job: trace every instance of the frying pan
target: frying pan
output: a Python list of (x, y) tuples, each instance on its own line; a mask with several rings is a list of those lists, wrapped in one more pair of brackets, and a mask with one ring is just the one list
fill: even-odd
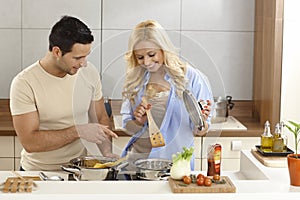
[(137, 170), (137, 175), (139, 179), (148, 180), (166, 180), (169, 178), (170, 174), (170, 169), (172, 165), (172, 161), (171, 160), (156, 158), (149, 158), (147, 159), (140, 159), (135, 161), (134, 164), (136, 166)]
[(205, 124), (204, 122), (205, 120), (201, 112), (201, 109), (203, 109), (199, 101), (198, 103), (197, 101), (193, 95), (189, 90), (184, 90), (183, 93), (183, 100), (186, 108), (190, 117), (190, 118), (193, 123), (200, 131), (204, 129), (205, 128)]

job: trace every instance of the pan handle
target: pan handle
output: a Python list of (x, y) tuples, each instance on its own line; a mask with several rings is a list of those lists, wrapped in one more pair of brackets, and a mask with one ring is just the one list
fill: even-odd
[(77, 167), (72, 165), (61, 165), (61, 169), (67, 172), (74, 174), (78, 177), (80, 177), (82, 174), (81, 170)]

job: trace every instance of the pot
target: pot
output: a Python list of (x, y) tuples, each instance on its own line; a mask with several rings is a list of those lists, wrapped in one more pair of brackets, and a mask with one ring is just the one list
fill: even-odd
[(117, 175), (119, 169), (128, 164), (126, 162), (122, 163), (116, 166), (104, 168), (96, 168), (92, 167), (97, 163), (101, 163), (114, 162), (117, 160), (113, 158), (104, 157), (100, 156), (85, 156), (83, 157), (75, 158), (71, 160), (69, 165), (63, 165), (61, 166), (62, 170), (72, 173), (73, 173), (75, 179), (79, 181), (83, 180), (87, 180), (91, 181), (95, 180), (99, 181), (100, 180), (105, 180), (106, 178), (110, 179), (114, 179)]
[(234, 107), (234, 103), (230, 102), (232, 101), (232, 97), (230, 96), (226, 96), (226, 98), (220, 96), (218, 97), (214, 97), (214, 108), (215, 112), (212, 119), (212, 123), (219, 123), (226, 122), (229, 113), (229, 109), (230, 110)]
[(290, 178), (290, 185), (296, 186), (300, 186), (300, 154), (297, 154), (298, 156), (298, 158), (296, 158), (296, 154), (292, 154), (288, 154), (287, 158), (289, 174)]
[(154, 159), (140, 159), (135, 161), (134, 164), (136, 166), (137, 170), (137, 177), (141, 179), (148, 180), (166, 180), (169, 178), (170, 174), (170, 169), (172, 165), (172, 161), (165, 159), (156, 159), (152, 158)]

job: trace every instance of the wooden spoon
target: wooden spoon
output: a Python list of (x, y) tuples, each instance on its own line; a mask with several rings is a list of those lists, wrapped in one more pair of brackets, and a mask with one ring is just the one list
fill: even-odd
[[(147, 117), (148, 118), (149, 132), (150, 140), (152, 147), (160, 147), (165, 145), (164, 139), (162, 134), (156, 124), (151, 113), (150, 109), (146, 109)], [(148, 103), (146, 97), (143, 97), (142, 100), (143, 103), (147, 105)]]

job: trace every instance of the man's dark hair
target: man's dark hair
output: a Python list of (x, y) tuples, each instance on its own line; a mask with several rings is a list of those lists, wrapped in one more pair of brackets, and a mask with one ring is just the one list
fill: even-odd
[(49, 36), (49, 50), (52, 51), (53, 46), (58, 46), (61, 50), (63, 55), (71, 51), (72, 48), (75, 43), (85, 44), (89, 44), (93, 42), (94, 38), (88, 26), (78, 19), (74, 17), (68, 16), (63, 16), (52, 28), (51, 32)]

